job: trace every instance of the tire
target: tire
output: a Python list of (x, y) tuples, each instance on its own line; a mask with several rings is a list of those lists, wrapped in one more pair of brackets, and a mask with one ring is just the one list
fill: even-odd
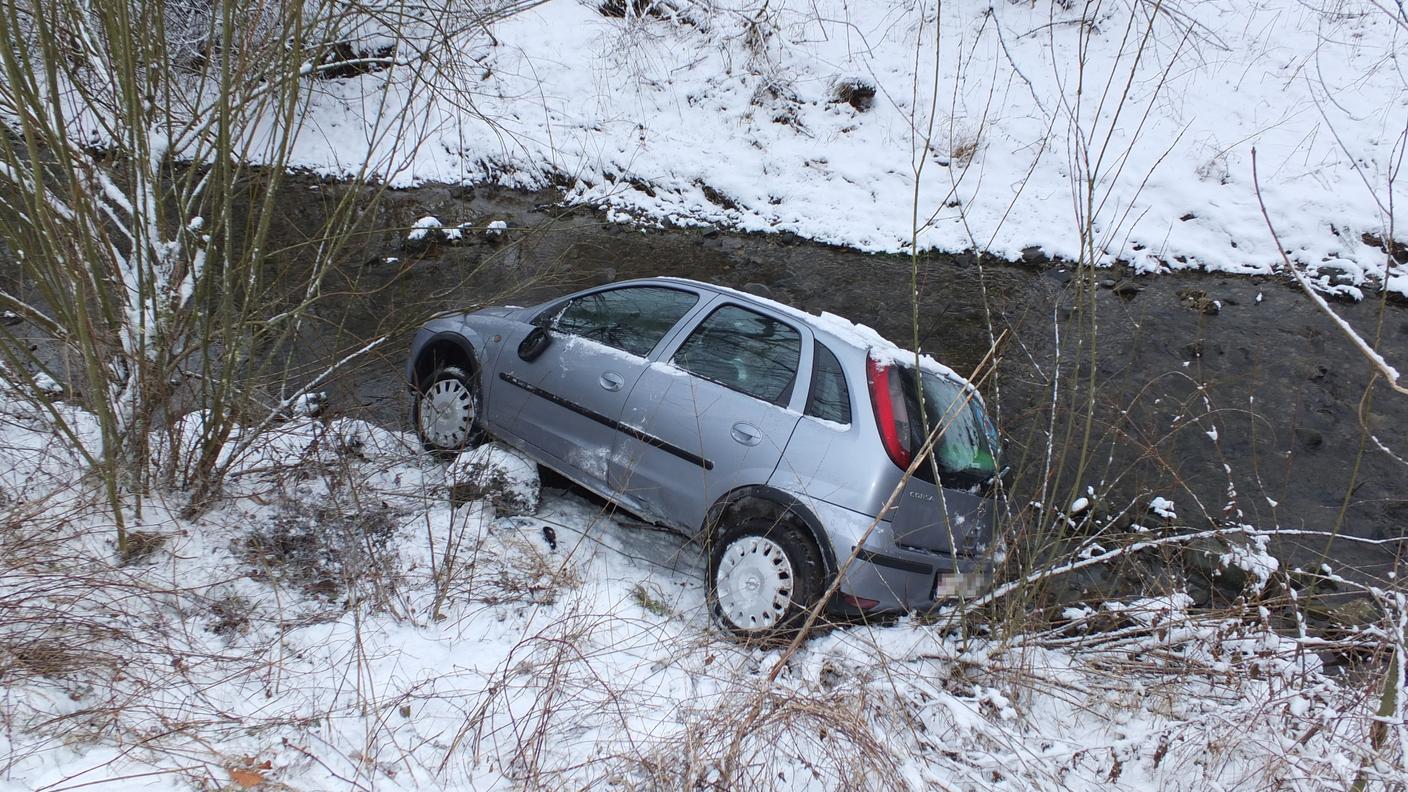
[(421, 384), (414, 402), (413, 417), (417, 434), (426, 450), (450, 454), (456, 453), (477, 443), (483, 435), (480, 411), (481, 402), (477, 380), (465, 368), (455, 365), (440, 365)]
[(715, 536), (709, 555), (707, 593), (710, 612), (719, 625), (745, 640), (773, 640), (794, 634), (805, 620), (807, 612), (824, 592), (827, 577), (822, 553), (807, 530), (791, 519), (751, 517), (727, 526)]

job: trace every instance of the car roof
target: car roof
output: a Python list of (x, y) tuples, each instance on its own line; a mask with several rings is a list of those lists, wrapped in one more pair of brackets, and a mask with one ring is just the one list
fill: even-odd
[(784, 303), (761, 296), (719, 285), (690, 279), (670, 276), (661, 276), (641, 281), (664, 284), (684, 284), (706, 291), (727, 296), (740, 302), (772, 310), (807, 325), (821, 340), (852, 347), (862, 351), (869, 349), (877, 341), (887, 344), (877, 333), (874, 339), (865, 338), (861, 334), (844, 332), (848, 328), (833, 326), (836, 319), (852, 328), (874, 331), (832, 314), (814, 314)]
[[(670, 275), (624, 282), (628, 283), (685, 284), (701, 290), (726, 295), (741, 302), (767, 308), (806, 324), (820, 340), (851, 347), (866, 353), (882, 362), (913, 366), (915, 352), (900, 347), (882, 336), (874, 329), (829, 312), (814, 314), (784, 303), (731, 288)], [(920, 354), (921, 369), (971, 385), (966, 378), (929, 356)]]
[[(813, 314), (778, 301), (715, 284), (673, 276), (657, 276), (619, 281), (600, 285), (598, 289), (645, 285), (686, 285), (704, 292), (726, 295), (742, 303), (770, 309), (805, 324), (820, 341), (850, 347), (882, 363), (914, 366), (915, 351), (904, 349), (885, 338), (872, 328), (828, 312)], [(972, 393), (982, 404), (982, 398), (974, 384), (965, 377), (926, 354), (918, 355), (921, 370), (956, 381)]]

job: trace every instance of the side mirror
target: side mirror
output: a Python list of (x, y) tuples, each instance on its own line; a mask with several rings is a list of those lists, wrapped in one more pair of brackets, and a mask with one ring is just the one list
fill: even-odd
[(552, 337), (544, 327), (534, 327), (523, 340), (518, 347), (518, 355), (524, 362), (531, 362), (540, 356), (551, 343)]

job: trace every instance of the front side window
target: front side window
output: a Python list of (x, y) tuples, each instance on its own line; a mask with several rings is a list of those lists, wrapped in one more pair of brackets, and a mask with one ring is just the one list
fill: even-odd
[(785, 323), (738, 306), (728, 305), (716, 310), (699, 325), (674, 355), (672, 362), (681, 369), (773, 404), (785, 405), (790, 397), (800, 360), (801, 338), (797, 331)]
[(540, 317), (536, 323), (558, 332), (587, 338), (644, 358), (699, 299), (694, 293), (663, 287), (626, 287), (582, 296), (574, 299)]

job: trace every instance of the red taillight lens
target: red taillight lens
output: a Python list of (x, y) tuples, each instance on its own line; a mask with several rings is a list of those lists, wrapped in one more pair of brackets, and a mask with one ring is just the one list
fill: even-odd
[(911, 453), (900, 437), (897, 417), (895, 413), (895, 400), (891, 385), (891, 367), (867, 357), (867, 378), (873, 407), (879, 431), (885, 450), (894, 463), (902, 469), (907, 469), (912, 461)]

